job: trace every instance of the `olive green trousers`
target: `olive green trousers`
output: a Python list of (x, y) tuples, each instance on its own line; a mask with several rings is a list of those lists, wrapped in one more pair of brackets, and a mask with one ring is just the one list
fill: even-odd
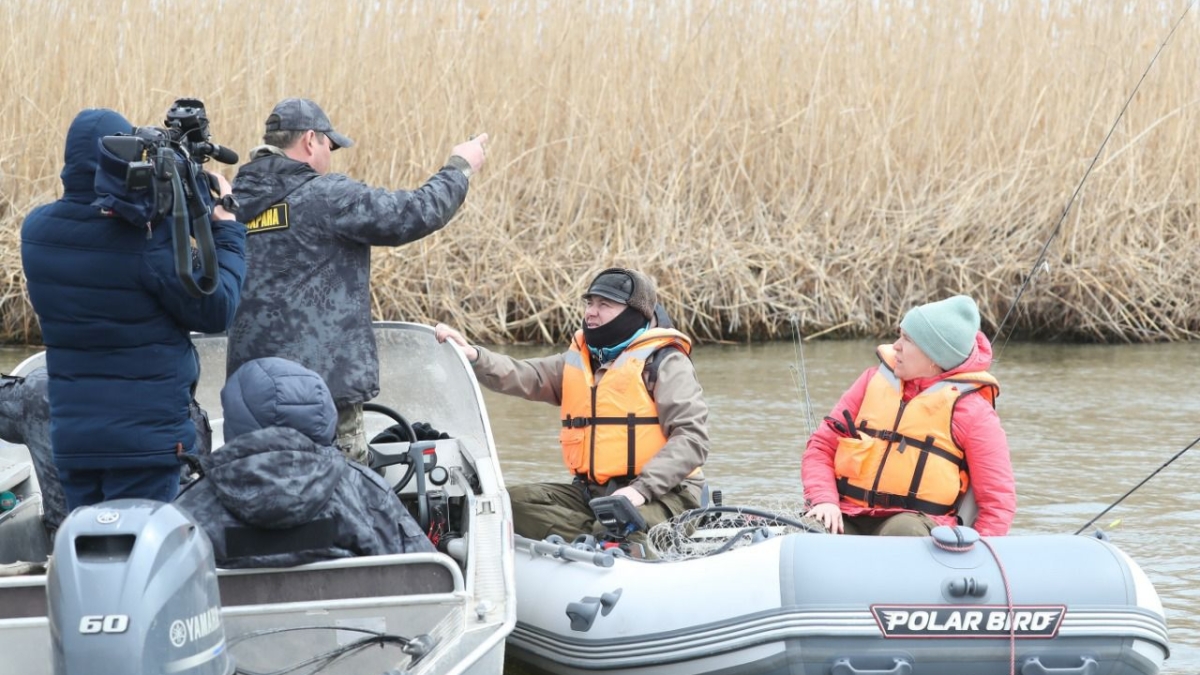
[(843, 516), (843, 523), (845, 534), (855, 534), (885, 536), (928, 536), (937, 523), (931, 518), (923, 513), (905, 512), (886, 517), (858, 516)]
[[(553, 533), (569, 541), (582, 534), (604, 535), (604, 527), (597, 521), (589, 505), (589, 498), (581, 484), (535, 483), (514, 486), (508, 489), (514, 517), (514, 530), (517, 534), (533, 539), (543, 539)], [(684, 485), (661, 497), (643, 504), (638, 510), (649, 528), (683, 512), (700, 506), (698, 497)], [(604, 487), (591, 485), (590, 498), (605, 496)]]

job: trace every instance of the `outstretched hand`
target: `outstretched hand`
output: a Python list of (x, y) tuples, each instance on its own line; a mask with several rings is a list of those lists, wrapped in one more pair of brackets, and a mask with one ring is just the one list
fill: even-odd
[(482, 133), (464, 142), (459, 144), (452, 148), (451, 154), (462, 158), (467, 161), (471, 168), (472, 173), (477, 173), (482, 167), (486, 160), (486, 146), (489, 137), (487, 133)]
[(459, 347), (463, 352), (464, 356), (472, 363), (478, 359), (479, 354), (477, 349), (469, 344), (463, 335), (457, 330), (443, 323), (438, 323), (435, 327), (435, 338), (440, 343), (444, 343), (448, 340)]

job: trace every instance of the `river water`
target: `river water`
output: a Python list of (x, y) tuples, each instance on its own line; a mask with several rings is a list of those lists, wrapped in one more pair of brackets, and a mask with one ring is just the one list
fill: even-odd
[[(997, 406), (1009, 439), (1020, 501), (1012, 534), (1073, 533), (1200, 437), (1200, 397), (1188, 376), (1197, 370), (1196, 345), (1057, 345), (1012, 343), (1001, 348), (992, 372), (1002, 384)], [(814, 419), (819, 422), (863, 369), (875, 364), (874, 341), (818, 341), (804, 344), (802, 357), (795, 343), (698, 347), (692, 355), (710, 408), (711, 449), (705, 474), (729, 504), (768, 496), (801, 494), (800, 458), (808, 430), (806, 401), (811, 401)], [(1100, 527), (1147, 572), (1165, 604), (1173, 652), (1161, 673), (1176, 675), (1200, 674), (1200, 539), (1194, 531), (1200, 521), (1200, 491), (1192, 481), (1200, 462), (1200, 446), (1182, 454), (1088, 529)], [(506, 483), (565, 479), (557, 448), (557, 409), (487, 392), (486, 397)], [(514, 356), (545, 355), (551, 349), (503, 349)]]
[[(998, 408), (1009, 439), (1018, 486), (1019, 504), (1013, 534), (1073, 533), (1156, 470), (1162, 470), (1092, 526), (1100, 527), (1148, 573), (1165, 604), (1173, 651), (1162, 672), (1173, 675), (1200, 674), (1200, 540), (1193, 531), (1200, 519), (1200, 492), (1191, 481), (1200, 463), (1200, 448), (1191, 449), (1161, 468), (1200, 436), (1200, 399), (1189, 376), (1196, 371), (1196, 345), (1055, 345), (1014, 343), (1001, 347), (993, 372), (1002, 383)], [(710, 410), (711, 451), (705, 475), (724, 494), (726, 503), (800, 494), (800, 457), (808, 429), (806, 401), (811, 401), (813, 419), (820, 420), (861, 371), (875, 362), (873, 341), (818, 341), (804, 344), (803, 358), (793, 342), (741, 346), (701, 345), (693, 355)], [(489, 393), (485, 396), (507, 483), (565, 479), (557, 448), (557, 411), (553, 407)], [(5, 373), (30, 350), (0, 348), (0, 367)], [(549, 348), (510, 348), (502, 351), (521, 357), (551, 353)]]

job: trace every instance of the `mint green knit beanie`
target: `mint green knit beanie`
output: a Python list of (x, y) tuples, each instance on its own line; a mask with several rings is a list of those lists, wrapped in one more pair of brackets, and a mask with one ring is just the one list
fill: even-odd
[(968, 296), (958, 295), (947, 299), (915, 307), (904, 316), (900, 326), (918, 348), (943, 370), (950, 370), (962, 364), (971, 354), (980, 325), (980, 318), (976, 302)]

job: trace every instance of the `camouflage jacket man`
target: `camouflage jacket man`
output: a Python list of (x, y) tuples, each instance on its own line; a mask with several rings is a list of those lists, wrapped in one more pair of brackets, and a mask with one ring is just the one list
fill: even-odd
[(464, 202), (468, 190), (467, 161), (455, 157), (419, 189), (392, 191), (370, 187), (341, 174), (320, 174), (308, 164), (291, 159), (275, 146), (263, 145), (252, 151), (252, 160), (240, 169), (232, 188), (247, 226), (247, 275), (239, 307), (229, 334), (227, 373), (232, 373), (246, 361), (265, 356), (279, 356), (301, 363), (325, 378), (338, 409), (374, 398), (379, 393), (377, 349), (371, 327), (369, 275), (371, 246), (397, 246), (421, 239), (443, 228)]

